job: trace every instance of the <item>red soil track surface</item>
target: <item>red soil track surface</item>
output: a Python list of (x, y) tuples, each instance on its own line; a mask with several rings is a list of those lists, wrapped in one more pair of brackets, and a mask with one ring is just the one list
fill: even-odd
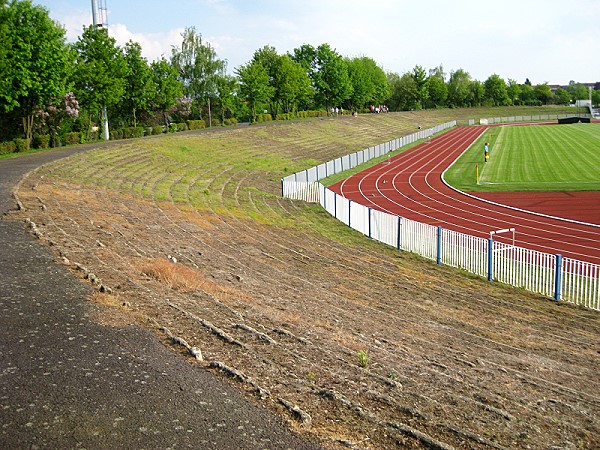
[[(477, 139), (486, 127), (472, 126), (457, 128), (427, 141), (331, 187), (332, 190), (360, 204), (410, 219), (479, 237), (489, 238), (491, 231), (515, 227), (516, 231), (515, 245), (543, 252), (600, 264), (600, 192), (538, 193), (476, 193), (477, 197), (485, 198), (499, 204), (493, 204), (467, 194), (455, 191), (442, 181), (442, 172)], [(512, 235), (499, 234), (494, 237), (497, 241), (510, 242)], [(523, 209), (519, 211), (503, 205), (508, 205)]]

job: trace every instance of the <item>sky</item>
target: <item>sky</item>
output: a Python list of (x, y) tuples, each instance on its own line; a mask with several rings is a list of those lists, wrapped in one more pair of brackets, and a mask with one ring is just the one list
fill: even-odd
[[(447, 75), (458, 69), (466, 70), (474, 79), (484, 82), (491, 74), (522, 83), (528, 78), (533, 85), (545, 83), (566, 85), (570, 82), (600, 82), (600, 0), (504, 0), (497, 2), (481, 0), (185, 0), (171, 2), (163, 0), (97, 0), (97, 4), (105, 6), (109, 32), (121, 47), (130, 40), (138, 42), (149, 62), (164, 56), (169, 59), (173, 46), (180, 46), (184, 29), (192, 26), (216, 51), (217, 57), (227, 61), (227, 71), (233, 75), (236, 68), (250, 61), (255, 51), (267, 45), (275, 48), (279, 54), (293, 53), (293, 49), (307, 43), (315, 47), (327, 43), (344, 57), (370, 57), (387, 72), (406, 73), (418, 65), (427, 70), (442, 66)], [(45, 6), (51, 18), (65, 26), (68, 42), (75, 42), (85, 26), (92, 24), (92, 0), (33, 0), (34, 4)]]

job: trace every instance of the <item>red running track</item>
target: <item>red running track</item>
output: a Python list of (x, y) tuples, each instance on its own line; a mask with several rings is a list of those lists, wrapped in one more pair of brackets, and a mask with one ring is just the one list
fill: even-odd
[[(442, 179), (442, 172), (475, 141), (486, 127), (472, 126), (456, 128), (384, 161), (331, 187), (332, 190), (357, 203), (413, 220), (488, 239), (491, 231), (509, 228), (516, 228), (515, 245), (551, 254), (559, 253), (566, 257), (600, 264), (600, 224), (589, 224), (536, 214), (528, 211), (516, 210), (503, 205), (509, 204), (512, 195), (518, 203), (518, 196), (512, 193), (494, 194), (493, 201), (500, 204), (494, 204), (464, 193), (458, 192), (446, 185)], [(586, 210), (586, 204), (577, 202), (577, 193), (569, 193), (571, 202), (563, 202), (563, 217), (577, 217), (577, 210)], [(510, 242), (513, 235), (497, 234), (493, 239), (504, 242)], [(595, 204), (600, 204), (600, 192), (591, 198)], [(554, 214), (561, 213), (555, 209), (547, 209)]]

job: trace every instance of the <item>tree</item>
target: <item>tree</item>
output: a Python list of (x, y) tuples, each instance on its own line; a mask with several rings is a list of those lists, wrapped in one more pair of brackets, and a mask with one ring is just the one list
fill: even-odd
[(83, 33), (73, 47), (76, 52), (76, 62), (73, 77), (76, 96), (85, 109), (98, 115), (103, 107), (109, 108), (119, 103), (125, 94), (127, 70), (127, 65), (121, 48), (116, 45), (116, 40), (108, 35), (108, 31), (104, 28), (89, 27), (84, 27)]
[(182, 97), (183, 93), (183, 87), (181, 83), (178, 79), (178, 71), (163, 57), (160, 59), (152, 62), (150, 67), (152, 73), (153, 85), (155, 86), (154, 97), (152, 100), (153, 107), (161, 113), (164, 121), (165, 125), (169, 126), (168, 112), (172, 106), (176, 104), (178, 98)]
[(427, 86), (427, 75), (425, 70), (421, 65), (417, 65), (413, 68), (412, 75), (414, 80), (417, 93), (417, 98), (419, 109), (421, 109), (424, 107), (428, 97)]
[(548, 84), (544, 82), (543, 84), (539, 84), (534, 87), (534, 97), (538, 100), (543, 104), (548, 104), (553, 96), (553, 94)]
[(289, 55), (283, 55), (278, 58), (273, 70), (274, 76), (272, 80), (274, 89), (274, 97), (277, 102), (281, 103), (283, 110), (287, 113), (297, 110), (299, 104), (306, 104), (313, 94), (310, 79), (301, 65), (291, 59)]
[(404, 110), (415, 110), (420, 106), (418, 89), (413, 74), (407, 72), (400, 77), (396, 85), (392, 96), (397, 98), (396, 99), (399, 109)]
[(126, 88), (123, 100), (126, 109), (131, 112), (133, 119), (133, 126), (137, 127), (137, 111), (147, 109), (150, 105), (151, 99), (155, 88), (153, 84), (151, 71), (146, 58), (142, 57), (142, 49), (139, 43), (129, 41), (125, 47), (125, 58), (128, 68), (126, 79)]
[(204, 43), (200, 34), (196, 32), (194, 27), (188, 27), (182, 34), (182, 43), (181, 48), (173, 47), (172, 51), (171, 62), (178, 71), (180, 80), (183, 84), (185, 94), (195, 100), (202, 102), (206, 101), (208, 109), (209, 121), (209, 127), (212, 123), (211, 104), (211, 99), (215, 99), (217, 92), (216, 84), (218, 77), (225, 74), (226, 66), (226, 62), (217, 58), (216, 52), (209, 43)]
[(237, 80), (235, 77), (228, 75), (223, 75), (225, 76), (218, 77), (216, 81), (216, 87), (221, 110), (221, 124), (225, 122), (227, 113), (231, 116), (234, 115), (237, 105), (237, 98), (235, 94), (238, 85)]
[(442, 78), (438, 75), (430, 75), (427, 81), (428, 102), (428, 106), (435, 108), (445, 106), (447, 101), (448, 93), (448, 87)]
[(509, 104), (509, 100), (505, 81), (497, 74), (493, 74), (484, 82), (485, 96), (485, 101), (494, 106), (503, 106)]
[(376, 63), (373, 59), (366, 57), (358, 57), (360, 58), (346, 59), (350, 81), (352, 86), (352, 94), (349, 100), (350, 105), (355, 109), (360, 109), (365, 107), (369, 104), (374, 104), (379, 105), (385, 103), (390, 98), (390, 88), (384, 71)]
[(71, 64), (69, 52), (65, 42), (65, 31), (61, 26), (51, 20), (47, 10), (26, 0), (14, 0), (9, 3), (3, 1), (0, 7), (0, 77), (0, 108), (6, 112), (17, 111), (21, 114), (25, 137), (31, 141), (34, 118), (34, 112), (47, 106), (53, 98), (62, 97), (66, 92), (66, 81)]
[(244, 100), (246, 100), (250, 106), (252, 113), (252, 123), (256, 120), (258, 105), (270, 102), (274, 93), (273, 87), (269, 85), (269, 75), (267, 69), (263, 66), (255, 62), (251, 62), (236, 69), (236, 73), (240, 80), (240, 94)]
[(469, 83), (467, 101), (467, 105), (473, 107), (477, 107), (482, 105), (484, 101), (485, 97), (485, 90), (484, 86), (479, 80), (473, 80)]
[(471, 81), (471, 77), (469, 73), (462, 69), (458, 69), (450, 74), (450, 78), (448, 84), (448, 102), (451, 107), (463, 107), (469, 105), (469, 97)]
[(562, 88), (559, 88), (554, 92), (556, 104), (561, 105), (569, 105), (570, 103), (571, 97), (569, 93), (569, 92)]
[(519, 98), (521, 90), (520, 86), (515, 80), (511, 79), (508, 80), (507, 90), (507, 94), (509, 99), (512, 104), (518, 103)]
[(348, 74), (348, 68), (342, 56), (339, 54), (327, 44), (322, 44), (317, 49), (314, 76), (313, 81), (316, 92), (317, 101), (327, 109), (331, 106), (340, 105), (351, 96), (352, 88)]

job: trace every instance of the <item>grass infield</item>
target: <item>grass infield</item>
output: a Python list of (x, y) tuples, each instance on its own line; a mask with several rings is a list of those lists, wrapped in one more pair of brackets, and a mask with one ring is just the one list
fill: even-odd
[[(490, 127), (446, 172), (445, 179), (451, 185), (464, 191), (478, 192), (489, 191), (593, 191), (600, 190), (600, 124), (574, 124), (569, 125), (535, 126), (512, 126)], [(489, 162), (484, 161), (484, 142), (490, 143)], [(477, 172), (479, 176), (477, 185)]]

